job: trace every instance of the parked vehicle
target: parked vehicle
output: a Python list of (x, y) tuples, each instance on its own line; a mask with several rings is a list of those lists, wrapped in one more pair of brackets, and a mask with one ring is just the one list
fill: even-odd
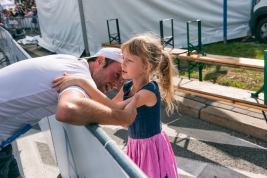
[(267, 0), (255, 0), (254, 3), (254, 5), (251, 12), (251, 17), (249, 22), (251, 33), (251, 35), (255, 35), (256, 39), (260, 41), (259, 42), (263, 43), (267, 43)]

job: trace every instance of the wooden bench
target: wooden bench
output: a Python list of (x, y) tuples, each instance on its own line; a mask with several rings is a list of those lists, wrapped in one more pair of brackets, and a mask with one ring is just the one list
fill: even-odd
[(200, 82), (196, 80), (190, 80), (185, 78), (176, 77), (174, 80), (175, 90), (181, 92), (198, 96), (214, 100), (221, 101), (222, 101), (247, 107), (252, 108), (263, 111), (267, 111), (267, 105), (264, 104), (264, 95), (263, 93), (259, 94), (258, 98), (252, 98), (251, 95), (252, 91), (249, 91), (233, 87), (224, 86), (207, 82)]
[(103, 47), (109, 47), (120, 48), (121, 46), (121, 44), (115, 43), (115, 42), (110, 44), (108, 41), (107, 43), (103, 43), (102, 46)]
[[(209, 64), (223, 66), (227, 66), (237, 68), (242, 68), (251, 70), (255, 70), (264, 72), (264, 77), (266, 81), (267, 77), (264, 69), (265, 61), (263, 60), (244, 58), (225, 56), (206, 54), (206, 56), (201, 55), (194, 51), (189, 57), (187, 50), (173, 49), (172, 53), (177, 60), (178, 58), (178, 67), (180, 60), (186, 60), (188, 63), (188, 75), (189, 80), (181, 79), (180, 83), (174, 88), (177, 90), (184, 93), (192, 94), (198, 96), (215, 100), (222, 101), (247, 107), (256, 109), (261, 110), (267, 123), (267, 119), (264, 112), (267, 111), (267, 105), (264, 104), (267, 103), (267, 97), (262, 92), (267, 93), (267, 88), (263, 85), (261, 89), (256, 92), (248, 91), (236, 88), (224, 86), (217, 87), (219, 86), (217, 84), (207, 83), (208, 82), (202, 83), (202, 67), (197, 65), (200, 63)], [(193, 67), (197, 66), (199, 69), (199, 81), (190, 80), (190, 72), (192, 65)]]
[(199, 72), (199, 81), (202, 81), (202, 76), (203, 64), (208, 64), (222, 66), (227, 66), (237, 68), (242, 68), (252, 70), (264, 71), (264, 60), (253, 59), (227, 56), (215, 55), (210, 54), (206, 54), (206, 56), (201, 55), (203, 54), (199, 54), (195, 51), (194, 51), (189, 55), (188, 56), (187, 50), (182, 51), (181, 49), (173, 49), (171, 53), (175, 56), (173, 57), (178, 60), (178, 69), (180, 69), (180, 61), (183, 60), (187, 61), (187, 68), (188, 76), (189, 80), (191, 78), (190, 76), (193, 71), (198, 68)]

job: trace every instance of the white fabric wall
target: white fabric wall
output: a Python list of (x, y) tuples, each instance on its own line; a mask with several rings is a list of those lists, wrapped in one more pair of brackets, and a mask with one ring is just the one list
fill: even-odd
[[(109, 41), (107, 25), (106, 20), (118, 18), (119, 20), (121, 38), (122, 42), (126, 41), (135, 33), (141, 33), (147, 31), (153, 31), (159, 34), (160, 32), (159, 25), (159, 21), (163, 19), (172, 18), (174, 19), (174, 37), (177, 41), (179, 33), (179, 27), (177, 23), (175, 23), (179, 20), (178, 11), (178, 4), (179, 0), (133, 0), (135, 1), (129, 0), (112, 0), (114, 1), (98, 0), (97, 2), (93, 0), (83, 0), (84, 7), (95, 7), (93, 8), (84, 8), (85, 17), (87, 26), (87, 35), (89, 40), (89, 46), (91, 54), (93, 54), (101, 48), (101, 44)], [(166, 32), (170, 32), (170, 27), (169, 29), (165, 28)], [(113, 26), (115, 27), (115, 22)]]
[[(223, 0), (163, 0), (114, 0), (110, 1), (106, 0), (83, 0), (86, 27), (90, 53), (92, 56), (101, 48), (101, 44), (109, 41), (108, 37), (108, 33), (106, 20), (118, 18), (120, 27), (121, 39), (123, 43), (131, 37), (133, 33), (142, 33), (146, 31), (153, 31), (160, 34), (159, 23), (161, 19), (174, 18), (174, 28), (175, 48), (187, 47), (186, 28), (186, 21), (201, 19), (202, 23), (202, 40), (203, 44), (213, 43), (214, 42), (223, 41)], [(43, 39), (40, 45), (54, 52), (60, 53), (71, 54), (77, 56), (84, 50), (84, 44), (82, 34), (78, 4), (75, 0), (65, 0), (64, 2), (57, 0), (37, 0), (37, 5)], [(227, 39), (233, 39), (250, 35), (249, 27), (248, 23), (250, 18), (251, 0), (228, 0), (228, 5), (227, 20), (228, 24), (227, 29)], [(190, 26), (190, 41), (197, 40), (197, 33), (196, 22)], [(170, 34), (170, 24), (168, 21), (165, 28), (166, 35)], [(110, 27), (116, 27), (114, 22)]]
[(79, 9), (77, 0), (66, 0), (62, 1), (58, 0), (36, 0), (38, 15), (39, 23), (42, 37), (40, 41), (39, 40), (39, 45), (47, 49), (52, 52), (64, 54), (70, 54), (79, 57), (84, 50), (84, 45), (83, 41), (81, 24), (80, 19)]
[[(179, 46), (185, 47), (187, 42), (186, 35), (186, 21), (191, 20), (201, 19), (202, 25), (202, 40), (203, 44), (206, 44), (214, 42), (223, 41), (223, 0), (203, 0), (199, 1), (189, 0), (179, 0), (179, 5), (178, 10), (179, 14), (179, 35), (181, 41)], [(245, 1), (237, 0), (227, 0), (227, 39), (235, 39), (240, 37), (244, 37), (250, 35), (249, 27), (249, 23), (251, 8), (251, 0), (243, 0)], [(192, 38), (197, 39), (197, 36), (192, 36)]]
[(16, 7), (15, 6), (14, 0), (0, 0), (0, 5), (5, 9)]

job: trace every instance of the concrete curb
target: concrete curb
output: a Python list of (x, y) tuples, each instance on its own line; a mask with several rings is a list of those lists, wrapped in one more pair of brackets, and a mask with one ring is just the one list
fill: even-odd
[(211, 106), (208, 106), (208, 107), (201, 110), (200, 113), (200, 119), (204, 120), (223, 126), (237, 131), (263, 140), (267, 141), (267, 125), (265, 121), (264, 120), (256, 119), (253, 117), (245, 115), (228, 110)]
[(206, 107), (206, 105), (205, 104), (192, 100), (179, 96), (175, 95), (174, 94), (174, 98), (177, 102), (178, 101), (179, 105), (178, 103), (178, 108), (179, 112), (189, 115), (195, 118), (200, 118), (200, 111), (203, 110), (201, 109)]
[(213, 106), (209, 106), (200, 102), (199, 102), (179, 96), (175, 95), (174, 98), (179, 104), (178, 109), (179, 107), (179, 112), (192, 116), (192, 117), (200, 119), (225, 127), (239, 132), (251, 136), (267, 141), (267, 124), (265, 120), (257, 119), (257, 118), (242, 114), (218, 107)]

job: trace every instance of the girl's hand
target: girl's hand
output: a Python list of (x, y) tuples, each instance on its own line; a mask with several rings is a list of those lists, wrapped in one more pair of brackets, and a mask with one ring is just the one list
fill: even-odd
[(79, 78), (80, 79), (83, 77), (73, 76), (72, 76), (66, 73), (63, 73), (65, 74), (61, 77), (59, 77), (53, 80), (52, 83), (52, 88), (58, 87), (56, 91), (59, 92), (63, 91), (66, 88), (70, 86), (77, 85), (78, 85)]

